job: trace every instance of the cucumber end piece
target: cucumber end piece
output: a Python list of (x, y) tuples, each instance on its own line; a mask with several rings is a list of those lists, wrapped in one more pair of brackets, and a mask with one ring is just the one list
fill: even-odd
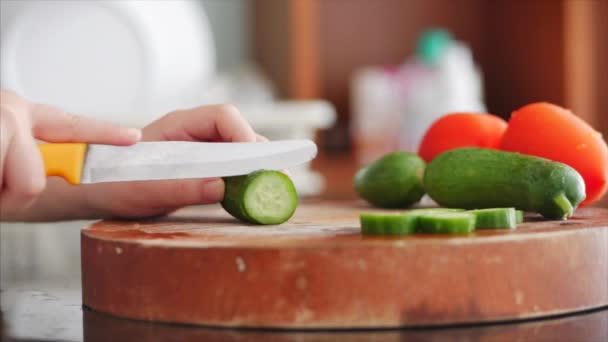
[(271, 171), (265, 170), (250, 175), (251, 179), (243, 193), (243, 208), (246, 215), (253, 223), (264, 225), (273, 225), (280, 224), (287, 221), (294, 214), (299, 202), (297, 191), (291, 179), (285, 173), (278, 171)]

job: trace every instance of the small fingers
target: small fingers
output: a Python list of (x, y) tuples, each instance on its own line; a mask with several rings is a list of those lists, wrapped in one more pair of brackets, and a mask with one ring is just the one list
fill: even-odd
[(42, 159), (31, 132), (31, 123), (29, 113), (31, 107), (28, 101), (11, 91), (1, 90), (0, 95), (0, 212), (2, 216), (16, 212), (29, 206), (45, 188), (46, 180)]
[(177, 208), (191, 205), (206, 204), (218, 202), (223, 199), (224, 191), (224, 183), (222, 179), (218, 178), (212, 178), (210, 179), (201, 179), (197, 180), (193, 179), (185, 180), (170, 180), (163, 182), (159, 182), (155, 184), (150, 183), (149, 189), (166, 195), (155, 199), (155, 203), (150, 203), (152, 207)]
[(27, 132), (21, 131), (17, 131), (11, 141), (5, 159), (3, 179), (4, 179), (2, 191), (0, 199), (2, 203), (2, 215), (20, 210), (26, 208), (33, 203), (38, 196), (42, 193), (46, 185), (46, 177), (43, 162), (35, 141)]
[(130, 145), (137, 142), (141, 139), (141, 130), (133, 128), (128, 128), (115, 124), (77, 115), (67, 113), (57, 108), (46, 105), (34, 105), (31, 112), (32, 116), (33, 131), (36, 138), (51, 142), (77, 142), (94, 143), (116, 145)]
[(17, 129), (19, 125), (17, 119), (11, 111), (3, 106), (4, 107), (0, 107), (0, 189), (4, 188), (3, 187), (4, 175), (4, 167), (7, 155), (14, 136)]
[[(170, 180), (162, 181), (147, 181), (123, 183), (113, 183), (94, 185), (89, 186), (87, 193), (91, 194), (88, 201), (103, 216), (113, 216), (133, 218), (154, 216), (168, 213), (184, 206), (216, 203), (222, 200), (224, 195), (224, 181), (219, 178), (211, 178), (207, 179)], [(98, 192), (93, 187), (100, 187)], [(107, 198), (116, 199), (108, 202)]]
[(267, 142), (270, 140), (264, 136), (260, 134), (256, 133), (256, 142)]
[(144, 128), (144, 140), (212, 141), (231, 142), (252, 142), (257, 141), (258, 137), (252, 128), (241, 115), (237, 108), (231, 105), (209, 105), (186, 110), (173, 112), (167, 115)]
[(216, 111), (213, 111), (212, 118), (215, 123), (215, 128), (218, 134), (217, 138), (222, 141), (235, 142), (252, 142), (256, 141), (258, 137), (252, 128), (240, 113), (237, 108), (231, 105), (219, 105)]

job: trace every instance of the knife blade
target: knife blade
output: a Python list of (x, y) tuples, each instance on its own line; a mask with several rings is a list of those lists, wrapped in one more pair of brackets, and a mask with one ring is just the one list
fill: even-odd
[(60, 176), (74, 184), (152, 180), (222, 177), (242, 175), (263, 169), (274, 170), (286, 169), (312, 160), (317, 155), (317, 148), (314, 142), (307, 140), (280, 140), (278, 141), (247, 143), (214, 143), (177, 141), (143, 142), (128, 146), (118, 146), (90, 144), (47, 144), (39, 145), (46, 166), (47, 176)]

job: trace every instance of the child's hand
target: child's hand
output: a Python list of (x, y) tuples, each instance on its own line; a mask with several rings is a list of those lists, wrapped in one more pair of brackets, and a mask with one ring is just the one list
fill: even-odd
[[(52, 107), (32, 104), (12, 93), (2, 91), (1, 129), (2, 169), (1, 218), (6, 220), (29, 221), (39, 221), (113, 217), (147, 217), (165, 214), (184, 206), (217, 202), (223, 200), (224, 184), (221, 178), (107, 183), (71, 186), (64, 179), (53, 178), (46, 179), (42, 160), (34, 138), (52, 142), (77, 142), (126, 145), (134, 143), (140, 139), (139, 131), (68, 114)], [(215, 105), (173, 112), (154, 122), (143, 129), (143, 140), (152, 141), (174, 140), (189, 141), (211, 141), (250, 142), (267, 140), (254, 132), (235, 107), (228, 105)]]
[[(206, 204), (222, 201), (224, 192), (224, 184), (221, 178), (199, 179), (131, 182), (96, 184), (81, 187), (86, 190), (87, 201), (94, 210), (93, 216), (98, 217), (118, 216), (123, 217), (145, 217), (165, 214), (187, 205)], [(177, 140), (182, 141), (249, 142), (267, 140), (254, 132), (235, 107), (228, 105), (213, 105), (200, 107), (171, 113), (152, 123), (143, 129), (143, 140), (150, 141)]]
[(31, 103), (11, 91), (0, 90), (0, 217), (12, 216), (32, 204), (46, 187), (46, 177), (43, 161), (35, 139), (39, 139), (49, 142), (78, 142), (120, 145), (129, 145), (138, 141), (142, 137), (139, 129), (130, 129), (84, 117), (66, 113), (56, 108), (44, 105)]

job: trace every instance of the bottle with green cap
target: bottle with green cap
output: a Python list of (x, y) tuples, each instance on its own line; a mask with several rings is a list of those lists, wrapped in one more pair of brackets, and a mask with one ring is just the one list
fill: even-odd
[(486, 112), (486, 108), (482, 100), (481, 75), (473, 59), (473, 54), (466, 44), (455, 39), (448, 30), (441, 28), (431, 28), (420, 35), (417, 42), (415, 56), (407, 61), (402, 67), (404, 77), (408, 79), (408, 86), (407, 91), (403, 93), (401, 118), (400, 143), (400, 148), (409, 151), (418, 151), (419, 145), (427, 129), (438, 119), (444, 115), (454, 112)]
[(417, 43), (416, 52), (417, 57), (426, 64), (431, 65), (438, 63), (441, 57), (452, 42), (452, 37), (451, 33), (443, 29), (432, 29), (423, 33), (419, 38)]

